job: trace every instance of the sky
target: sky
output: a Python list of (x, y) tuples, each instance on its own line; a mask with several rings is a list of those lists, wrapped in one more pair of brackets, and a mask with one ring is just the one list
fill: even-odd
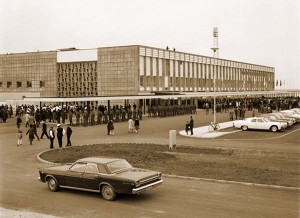
[(161, 48), (174, 48), (178, 51), (208, 56), (214, 56), (211, 48), (213, 44), (213, 28), (218, 26), (219, 34), (219, 58), (275, 67), (275, 80), (282, 81), (282, 85), (274, 88), (279, 89), (285, 89), (300, 88), (300, 0), (294, 0), (160, 0), (50, 0), (0, 0), (0, 54), (55, 50), (62, 48), (74, 47), (81, 49), (128, 45), (143, 45)]

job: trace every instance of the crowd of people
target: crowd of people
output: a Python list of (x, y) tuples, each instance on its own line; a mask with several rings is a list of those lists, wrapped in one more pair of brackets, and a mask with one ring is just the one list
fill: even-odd
[[(21, 105), (16, 107), (16, 125), (18, 129), (18, 146), (22, 145), (23, 134), (21, 127), (24, 116), (26, 132), (31, 145), (34, 139), (39, 140), (45, 137), (49, 139), (50, 149), (54, 149), (54, 139), (57, 137), (58, 147), (62, 149), (62, 138), (65, 134), (67, 138), (67, 146), (71, 146), (72, 126), (89, 126), (107, 124), (107, 135), (114, 135), (114, 123), (124, 121), (128, 122), (128, 133), (138, 133), (140, 126), (140, 121), (143, 117), (142, 108), (133, 103), (132, 107), (129, 103), (128, 105), (115, 105), (111, 107), (107, 107), (103, 105), (93, 108), (86, 106), (73, 106), (63, 107), (56, 105), (43, 105), (41, 108), (33, 105)], [(222, 98), (218, 97), (216, 100), (216, 113), (229, 113), (229, 120), (239, 119), (243, 119), (245, 115), (246, 110), (253, 111), (253, 116), (255, 116), (255, 111), (262, 113), (272, 112), (274, 110), (283, 110), (298, 107), (300, 107), (300, 97), (283, 97), (229, 98)], [(197, 108), (196, 104), (188, 104), (178, 105), (174, 104), (172, 105), (149, 105), (147, 110), (149, 118), (175, 116), (191, 114), (195, 114)], [(197, 100), (198, 108), (205, 110), (207, 114), (214, 113), (213, 98)], [(13, 113), (12, 106), (2, 105), (0, 108), (0, 122), (6, 122), (6, 120), (12, 117)], [(190, 120), (186, 122), (185, 132), (193, 134), (194, 121), (191, 115)], [(41, 135), (39, 136), (36, 130), (41, 126)], [(68, 124), (65, 131), (61, 126), (61, 124)], [(47, 125), (50, 125), (48, 130)]]

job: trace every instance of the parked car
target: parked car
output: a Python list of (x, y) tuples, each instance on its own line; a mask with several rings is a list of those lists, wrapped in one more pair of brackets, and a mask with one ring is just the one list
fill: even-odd
[(278, 112), (270, 113), (276, 117), (276, 118), (281, 119), (288, 120), (292, 122), (294, 125), (296, 123), (296, 119), (291, 117), (288, 117), (283, 114)]
[(45, 169), (39, 170), (39, 180), (44, 183), (47, 183), (49, 190), (54, 192), (59, 190), (61, 188), (67, 188), (79, 190), (97, 192), (101, 193), (103, 198), (111, 201), (115, 199), (118, 193), (131, 194), (138, 194), (162, 184), (162, 173), (157, 171), (135, 168), (130, 165), (125, 159), (114, 158), (90, 157), (89, 158), (79, 159), (75, 163), (51, 167)]
[(295, 118), (296, 120), (296, 122), (300, 122), (300, 114), (299, 114), (292, 110), (284, 110), (279, 112), (288, 117)]
[(246, 118), (243, 120), (237, 120), (233, 122), (233, 124), (236, 128), (240, 128), (245, 131), (246, 130), (250, 129), (259, 130), (271, 130), (272, 132), (276, 132), (285, 128), (286, 128), (287, 124), (286, 123), (278, 122), (274, 122), (270, 121), (263, 117), (249, 117), (251, 118)]
[(276, 122), (282, 122), (287, 124), (287, 127), (292, 126), (294, 123), (292, 120), (284, 118), (277, 118), (274, 114), (270, 113), (272, 114), (263, 114), (260, 116), (268, 119), (271, 121)]

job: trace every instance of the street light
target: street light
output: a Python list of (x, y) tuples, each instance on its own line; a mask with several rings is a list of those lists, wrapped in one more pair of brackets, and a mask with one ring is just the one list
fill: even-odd
[(216, 62), (216, 56), (218, 56), (218, 49), (219, 51), (218, 42), (218, 28), (216, 27), (214, 27), (213, 32), (214, 41), (213, 46), (211, 49), (213, 50), (213, 80), (214, 88), (213, 86), (214, 92), (214, 106), (213, 111), (214, 109), (214, 118), (213, 125), (215, 129), (216, 123), (216, 89), (215, 85), (216, 81), (216, 65), (215, 60)]

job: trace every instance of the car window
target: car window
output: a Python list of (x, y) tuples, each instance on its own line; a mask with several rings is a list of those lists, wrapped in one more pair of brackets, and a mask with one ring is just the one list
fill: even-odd
[(251, 122), (256, 122), (256, 119), (252, 119)]
[(98, 164), (98, 169), (99, 173), (104, 174), (108, 174), (106, 169), (104, 165), (100, 164)]
[(132, 168), (132, 166), (125, 160), (118, 160), (107, 164), (107, 166), (109, 169), (111, 173), (113, 173), (124, 170)]
[(71, 171), (84, 172), (86, 167), (86, 163), (77, 163), (73, 165), (70, 169)]
[(87, 165), (85, 171), (85, 172), (90, 173), (98, 173), (98, 169), (96, 164), (92, 163), (87, 163)]

